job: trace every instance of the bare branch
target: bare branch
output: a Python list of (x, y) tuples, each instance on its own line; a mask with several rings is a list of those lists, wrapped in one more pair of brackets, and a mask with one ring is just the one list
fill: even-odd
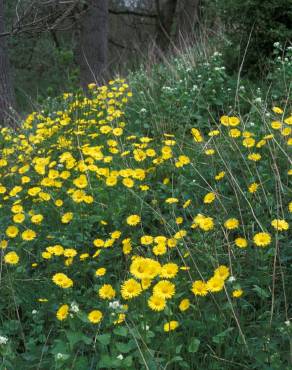
[(118, 15), (129, 15), (142, 17), (149, 18), (156, 18), (157, 16), (157, 14), (149, 13), (143, 13), (134, 11), (126, 10), (117, 10), (109, 9), (109, 13), (111, 14)]

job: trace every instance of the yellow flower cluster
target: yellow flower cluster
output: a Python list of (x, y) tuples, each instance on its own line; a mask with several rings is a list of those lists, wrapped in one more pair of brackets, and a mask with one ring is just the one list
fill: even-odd
[(192, 285), (192, 292), (197, 296), (205, 296), (209, 293), (207, 292), (214, 293), (219, 292), (224, 289), (224, 284), (225, 280), (229, 277), (230, 273), (229, 272), (229, 268), (223, 265), (221, 265), (214, 271), (214, 275), (206, 282), (199, 280), (195, 281)]
[[(272, 192), (265, 189), (270, 178), (266, 176), (263, 182), (260, 176), (260, 166), (269, 166), (278, 156), (269, 157), (269, 151), (276, 149), (275, 134), (287, 146), (291, 146), (291, 116), (286, 117), (281, 108), (273, 107), (273, 114), (278, 115), (264, 133), (252, 132), (241, 128), (241, 119), (234, 115), (223, 115), (219, 123), (209, 131), (193, 127), (188, 131), (188, 146), (177, 145), (176, 135), (168, 133), (155, 137), (132, 134), (126, 125), (125, 106), (132, 94), (124, 80), (118, 79), (101, 88), (91, 83), (89, 96), (63, 94), (63, 109), (49, 114), (34, 112), (25, 119), (23, 132), (14, 135), (6, 128), (1, 129), (0, 138), (4, 145), (0, 162), (0, 217), (2, 228), (0, 247), (7, 265), (27, 264), (34, 274), (39, 274), (55, 292), (56, 318), (61, 321), (69, 319), (74, 313), (68, 303), (72, 297), (80, 297), (88, 322), (102, 325), (108, 320), (112, 326), (126, 322), (128, 310), (137, 310), (138, 304), (145, 305), (151, 314), (181, 315), (192, 307), (192, 300), (223, 291), (234, 298), (240, 298), (243, 293), (239, 283), (233, 286), (230, 274), (239, 274), (239, 279), (244, 279), (244, 275), (231, 264), (235, 261), (238, 266), (250, 248), (261, 254), (258, 247), (274, 246), (274, 234), (280, 232), (285, 240), (292, 211), (292, 202), (287, 201), (284, 207), (268, 206), (268, 221), (262, 222), (258, 209), (262, 201), (272, 198)], [(168, 316), (162, 327), (165, 332), (180, 330), (182, 324)], [(104, 307), (118, 306), (109, 314)], [(37, 302), (47, 302), (50, 298), (40, 297)], [(291, 179), (292, 167), (288, 173)], [(273, 189), (282, 187), (278, 184)]]

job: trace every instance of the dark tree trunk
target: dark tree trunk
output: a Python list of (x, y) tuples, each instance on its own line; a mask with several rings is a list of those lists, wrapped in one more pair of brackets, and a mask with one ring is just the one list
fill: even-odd
[(171, 46), (173, 34), (172, 34), (175, 23), (175, 19), (176, 11), (178, 0), (156, 0), (156, 10), (158, 15), (157, 20), (157, 31), (156, 44), (160, 50), (165, 51)]
[(178, 38), (184, 42), (190, 42), (196, 39), (196, 28), (199, 23), (199, 18), (200, 0), (182, 0), (180, 4), (178, 11), (177, 28)]
[[(9, 126), (16, 127), (16, 122), (13, 118), (13, 112), (15, 108), (15, 98), (12, 83), (10, 72), (10, 66), (7, 52), (6, 37), (0, 37), (0, 126)], [(3, 0), (0, 0), (0, 34), (4, 33), (5, 29), (4, 18), (4, 7)]]
[(89, 83), (93, 83), (102, 84), (106, 78), (107, 72), (108, 37), (108, 0), (88, 0), (85, 9), (81, 12), (77, 39), (78, 44), (76, 50), (76, 59), (80, 68), (80, 74), (81, 84), (84, 90), (86, 90)]

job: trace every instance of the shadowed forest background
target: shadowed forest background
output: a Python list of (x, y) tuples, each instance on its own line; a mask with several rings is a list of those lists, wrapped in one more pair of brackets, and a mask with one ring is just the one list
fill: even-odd
[(130, 68), (136, 68), (144, 61), (149, 60), (149, 64), (159, 61), (168, 50), (185, 46), (194, 40), (195, 32), (199, 25), (199, 17), (202, 10), (198, 1), (189, 0), (179, 1), (135, 1), (131, 2), (123, 1), (61, 1), (57, 0), (47, 1), (13, 1), (2, 1), (5, 18), (1, 17), (6, 25), (5, 32), (2, 26), (2, 43), (6, 43), (5, 49), (11, 64), (11, 73), (17, 102), (21, 108), (27, 107), (36, 101), (41, 101), (48, 95), (55, 95), (65, 90), (79, 86), (85, 87), (89, 83), (95, 81), (102, 82), (118, 74), (125, 75)]
[(291, 8), (286, 1), (272, 1), (261, 3), (257, 1), (240, 2), (211, 0), (138, 0), (134, 1), (110, 0), (40, 0), (36, 1), (28, 0), (2, 0), (0, 5), (1, 27), (0, 40), (1, 44), (1, 105), (5, 106), (4, 99), (9, 100), (18, 113), (28, 109), (50, 96), (55, 96), (63, 91), (85, 86), (92, 81), (105, 81), (116, 75), (125, 75), (131, 70), (137, 69), (141, 64), (148, 68), (172, 54), (177, 54), (189, 47), (200, 49), (204, 48), (206, 53), (215, 45), (225, 51), (225, 57), (230, 73), (236, 74), (244, 57), (243, 72), (249, 72), (251, 76), (263, 77), (268, 69), (267, 58), (271, 56), (274, 42), (281, 42), (285, 44), (291, 40)]

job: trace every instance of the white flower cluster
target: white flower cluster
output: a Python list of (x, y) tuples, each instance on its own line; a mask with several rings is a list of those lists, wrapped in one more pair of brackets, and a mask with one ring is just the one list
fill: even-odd
[(216, 71), (220, 71), (222, 68), (225, 69), (225, 67), (215, 67), (214, 70)]
[(8, 338), (5, 336), (1, 336), (0, 334), (0, 345), (6, 345), (8, 341)]
[[(168, 86), (164, 86), (163, 85), (162, 90), (167, 93), (172, 93), (175, 89), (176, 91), (176, 88), (172, 88)], [(181, 80), (178, 82), (182, 83), (182, 80)]]
[(74, 313), (78, 313), (79, 312), (79, 308), (78, 304), (74, 301), (73, 301), (70, 306), (70, 311)]
[(216, 50), (213, 54), (213, 57), (217, 57), (217, 56), (221, 57), (222, 55), (223, 54), (217, 51)]
[(124, 309), (123, 308), (123, 307), (120, 303), (119, 301), (114, 301), (109, 303), (109, 308), (110, 308), (114, 310)]

